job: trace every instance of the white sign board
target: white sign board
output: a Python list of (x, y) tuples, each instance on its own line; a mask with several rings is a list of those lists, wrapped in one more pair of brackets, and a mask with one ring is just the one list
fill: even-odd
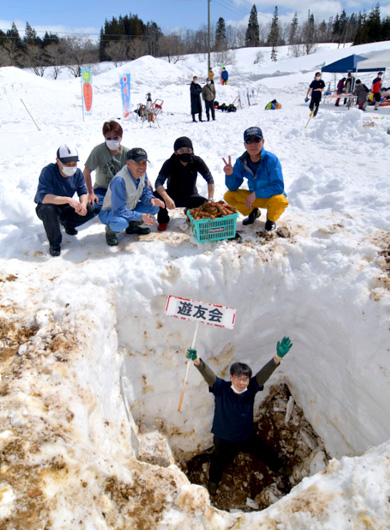
[(249, 106), (248, 96), (247, 89), (241, 89), (239, 92), (239, 96), (240, 100), (241, 108), (245, 108)]
[(235, 323), (236, 309), (219, 305), (211, 304), (170, 295), (168, 298), (165, 310), (165, 314), (168, 316), (180, 319), (193, 321), (205, 324), (224, 328), (233, 329)]
[(252, 88), (253, 89), (248, 89), (248, 95), (249, 105), (256, 105), (257, 103), (256, 93), (254, 89)]

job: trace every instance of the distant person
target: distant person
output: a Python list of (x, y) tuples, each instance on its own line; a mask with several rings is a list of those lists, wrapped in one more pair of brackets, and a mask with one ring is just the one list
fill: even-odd
[[(346, 78), (344, 77), (341, 79), (340, 79), (337, 85), (337, 94), (343, 94), (345, 91), (345, 84)], [(340, 100), (340, 98), (337, 98), (335, 104), (335, 106), (339, 106)]]
[(373, 98), (375, 101), (375, 106), (374, 110), (378, 110), (381, 99), (382, 76), (382, 72), (378, 72), (377, 76), (373, 81), (371, 90), (373, 94)]
[(109, 246), (118, 245), (117, 234), (124, 230), (128, 234), (136, 234), (143, 235), (150, 233), (150, 228), (139, 226), (142, 222), (150, 226), (156, 224), (155, 213), (156, 215), (160, 207), (165, 208), (164, 203), (154, 196), (149, 186), (146, 172), (148, 159), (146, 151), (141, 148), (132, 148), (127, 153), (126, 164), (112, 179), (108, 187), (99, 216), (101, 222), (106, 225), (106, 241)]
[[(348, 94), (352, 93), (354, 89), (355, 81), (351, 73), (348, 73), (345, 83), (344, 92)], [(345, 106), (350, 98), (344, 98), (344, 104)]]
[(355, 85), (355, 89), (354, 94), (357, 95), (357, 102), (359, 109), (365, 111), (368, 103), (368, 96), (370, 92), (370, 91), (366, 85), (362, 83), (360, 79), (357, 79)]
[[(247, 216), (243, 221), (243, 226), (252, 224), (261, 216), (259, 208), (265, 208), (267, 212), (267, 217), (264, 229), (268, 232), (275, 230), (277, 221), (289, 204), (286, 196), (281, 165), (277, 157), (273, 154), (264, 150), (264, 140), (262, 130), (258, 127), (250, 127), (244, 131), (244, 145), (246, 150), (236, 161), (233, 168), (230, 155), (227, 162), (223, 157), (226, 187), (230, 190), (223, 195), (226, 202), (237, 209), (240, 213)], [(249, 189), (239, 189), (245, 178)]]
[[(196, 185), (198, 172), (200, 173), (207, 183), (208, 189), (208, 199), (211, 200), (214, 196), (214, 180), (208, 167), (202, 159), (194, 154), (192, 141), (187, 137), (178, 137), (174, 143), (174, 152), (170, 158), (164, 163), (158, 175), (155, 185), (156, 190), (154, 195), (165, 202), (164, 207), (159, 210), (157, 218), (159, 223), (158, 228), (159, 231), (166, 231), (169, 221), (169, 217), (168, 210), (172, 210), (178, 207), (191, 208), (195, 208), (207, 202), (207, 199), (199, 194)], [(167, 180), (166, 189), (163, 187)]]
[(229, 76), (228, 72), (225, 67), (223, 67), (221, 73), (221, 84), (226, 85), (228, 84), (228, 80)]
[[(113, 121), (104, 122), (102, 131), (105, 141), (93, 148), (85, 163), (85, 167), (83, 172), (88, 192), (88, 201), (90, 204), (97, 203), (99, 212), (103, 204), (103, 200), (107, 190), (108, 186), (112, 179), (126, 163), (126, 155), (129, 149), (121, 144), (123, 136), (123, 130), (120, 124), (112, 120)], [(91, 171), (96, 171), (95, 176), (95, 182), (92, 187)]]
[(208, 71), (208, 77), (213, 85), (214, 83), (214, 73), (211, 67), (210, 68)]
[(316, 72), (314, 79), (310, 85), (306, 95), (305, 102), (309, 102), (309, 95), (311, 92), (311, 98), (309, 106), (310, 110), (314, 117), (317, 115), (322, 95), (322, 91), (323, 91), (325, 87), (325, 83), (321, 78), (321, 72)]
[(193, 349), (188, 350), (187, 358), (191, 359), (209, 387), (209, 391), (214, 395), (215, 404), (213, 421), (211, 430), (214, 436), (214, 451), (211, 458), (208, 490), (211, 496), (216, 495), (219, 484), (226, 466), (232, 461), (238, 452), (253, 454), (256, 458), (264, 462), (272, 471), (288, 477), (289, 467), (285, 465), (276, 452), (262, 441), (255, 433), (253, 414), (255, 397), (258, 392), (263, 390), (263, 386), (273, 373), (292, 346), (290, 339), (285, 337), (282, 341), (277, 343), (276, 354), (256, 375), (252, 377), (252, 370), (247, 364), (239, 362), (233, 363), (230, 368), (230, 380), (226, 381), (217, 376), (209, 366), (201, 359), (197, 358), (197, 351)]
[(216, 91), (214, 83), (213, 84), (209, 78), (207, 78), (206, 83), (202, 89), (202, 97), (205, 102), (207, 121), (210, 121), (210, 110), (211, 114), (213, 120), (215, 120), (215, 101)]
[[(95, 205), (88, 204), (88, 194), (83, 174), (77, 167), (79, 157), (76, 149), (67, 145), (61, 145), (58, 149), (56, 155), (56, 163), (52, 163), (42, 169), (39, 179), (38, 188), (34, 200), (37, 204), (36, 209), (37, 216), (42, 220), (49, 244), (49, 252), (52, 257), (60, 256), (61, 252), (62, 235), (60, 225), (62, 225), (68, 235), (75, 236), (78, 232), (76, 228), (93, 218), (98, 212)], [(73, 198), (76, 192), (79, 199)]]
[(196, 122), (195, 115), (198, 114), (199, 116), (199, 121), (202, 122), (202, 106), (201, 101), (202, 87), (198, 84), (198, 80), (197, 76), (194, 76), (190, 86), (191, 106), (191, 110), (192, 118), (193, 122)]

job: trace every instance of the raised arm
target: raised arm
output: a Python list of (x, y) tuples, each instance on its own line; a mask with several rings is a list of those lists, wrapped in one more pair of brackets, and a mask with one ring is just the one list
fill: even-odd
[(264, 385), (265, 383), (270, 377), (275, 370), (279, 365), (281, 361), (291, 348), (293, 344), (288, 337), (284, 337), (281, 342), (278, 342), (276, 348), (277, 352), (275, 356), (267, 363), (263, 367), (255, 376), (258, 384), (260, 386)]
[(210, 388), (212, 388), (216, 381), (217, 377), (213, 370), (207, 366), (205, 362), (197, 357), (197, 351), (189, 347), (187, 357), (188, 359), (193, 360), (194, 364)]

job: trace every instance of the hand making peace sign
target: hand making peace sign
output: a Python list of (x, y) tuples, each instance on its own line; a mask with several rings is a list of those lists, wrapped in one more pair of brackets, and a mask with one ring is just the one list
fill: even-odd
[(231, 161), (231, 156), (229, 155), (228, 159), (228, 163), (223, 157), (222, 159), (225, 164), (224, 168), (224, 173), (227, 175), (232, 175), (233, 173), (233, 167)]

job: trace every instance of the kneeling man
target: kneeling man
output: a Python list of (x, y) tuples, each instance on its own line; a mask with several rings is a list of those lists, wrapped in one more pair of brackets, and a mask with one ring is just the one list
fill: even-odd
[(106, 241), (109, 246), (118, 245), (117, 233), (125, 230), (127, 234), (146, 234), (150, 233), (150, 228), (139, 226), (143, 221), (147, 226), (156, 224), (155, 214), (165, 206), (164, 202), (155, 198), (149, 186), (146, 172), (148, 159), (146, 151), (141, 148), (133, 148), (128, 151), (126, 164), (112, 179), (107, 190), (99, 217), (102, 223), (106, 224)]
[[(244, 131), (244, 145), (246, 150), (236, 161), (233, 168), (230, 155), (228, 161), (223, 158), (226, 185), (229, 190), (224, 196), (225, 201), (247, 217), (243, 221), (243, 225), (253, 224), (260, 215), (259, 207), (267, 210), (267, 218), (264, 229), (269, 232), (276, 229), (276, 222), (282, 214), (289, 203), (286, 196), (281, 165), (277, 157), (272, 153), (264, 149), (264, 140), (262, 130), (258, 127), (250, 127)], [(239, 189), (246, 178), (249, 189)]]
[[(36, 209), (37, 216), (42, 220), (50, 246), (49, 253), (53, 256), (60, 256), (62, 237), (60, 223), (64, 227), (67, 234), (74, 235), (78, 233), (76, 228), (94, 217), (97, 213), (96, 205), (88, 205), (88, 194), (83, 174), (76, 166), (79, 159), (77, 150), (67, 145), (63, 145), (58, 148), (56, 156), (56, 164), (52, 163), (42, 169), (39, 179), (38, 188), (34, 200), (37, 204)], [(72, 198), (77, 191), (78, 199)]]

